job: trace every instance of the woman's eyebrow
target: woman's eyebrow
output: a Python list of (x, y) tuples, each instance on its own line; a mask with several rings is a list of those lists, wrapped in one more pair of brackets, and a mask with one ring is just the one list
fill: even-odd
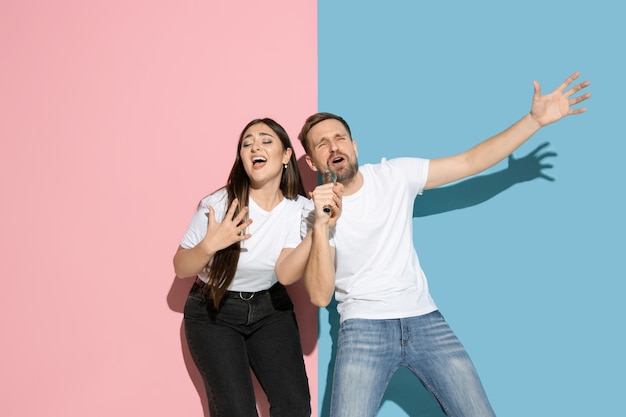
[[(272, 137), (274, 136), (270, 133), (263, 132), (259, 132), (259, 136), (267, 136)], [(244, 140), (248, 138), (253, 137), (253, 135), (254, 134), (250, 133), (248, 134), (241, 139)]]

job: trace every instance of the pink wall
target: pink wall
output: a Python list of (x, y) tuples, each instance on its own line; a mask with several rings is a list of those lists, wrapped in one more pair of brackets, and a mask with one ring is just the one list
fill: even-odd
[[(197, 374), (188, 362), (181, 336), (182, 305), (190, 283), (174, 279), (171, 259), (199, 198), (223, 184), (234, 157), (238, 132), (250, 118), (271, 116), (284, 125), (294, 140), (305, 117), (317, 109), (316, 1), (260, 1), (25, 1), (15, 2), (2, 2), (0, 16), (0, 269), (4, 283), (0, 296), (2, 344), (0, 359), (0, 414), (4, 416), (61, 416), (204, 415)], [(316, 311), (302, 296), (301, 286), (290, 289), (296, 297), (313, 397), (313, 415), (317, 415)]]

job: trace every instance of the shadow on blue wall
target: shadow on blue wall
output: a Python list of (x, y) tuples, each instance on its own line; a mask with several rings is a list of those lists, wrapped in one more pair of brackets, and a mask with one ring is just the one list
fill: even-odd
[[(486, 201), (516, 184), (540, 178), (550, 181), (555, 179), (544, 173), (545, 169), (552, 168), (552, 164), (545, 162), (546, 158), (558, 156), (555, 152), (544, 150), (550, 145), (546, 142), (540, 145), (527, 155), (516, 160), (513, 155), (508, 156), (508, 168), (494, 173), (473, 177), (449, 186), (429, 190), (417, 198), (414, 204), (413, 217), (424, 217), (474, 206)], [(402, 367), (394, 374), (383, 398), (383, 403), (388, 401), (397, 404), (409, 417), (446, 417), (438, 403), (409, 370)], [(320, 412), (320, 417), (328, 417), (330, 412), (330, 399), (339, 324), (339, 317), (334, 298), (327, 307), (331, 341), (332, 341), (331, 352), (324, 392), (320, 392), (323, 396)]]

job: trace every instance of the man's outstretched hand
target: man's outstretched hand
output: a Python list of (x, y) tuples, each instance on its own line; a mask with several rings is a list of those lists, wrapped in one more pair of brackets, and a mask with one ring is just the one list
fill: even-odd
[(581, 108), (573, 109), (570, 107), (591, 97), (590, 92), (573, 98), (569, 97), (590, 85), (590, 81), (584, 81), (566, 90), (571, 83), (579, 77), (580, 73), (576, 72), (569, 77), (558, 87), (550, 93), (545, 95), (541, 95), (541, 88), (539, 82), (533, 80), (534, 92), (530, 114), (538, 122), (541, 127), (557, 121), (568, 115), (579, 114), (585, 112), (586, 108)]

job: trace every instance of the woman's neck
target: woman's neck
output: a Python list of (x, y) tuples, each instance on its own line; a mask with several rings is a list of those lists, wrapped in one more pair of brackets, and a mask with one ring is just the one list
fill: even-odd
[(256, 204), (262, 209), (266, 211), (270, 211), (278, 205), (284, 198), (281, 189), (257, 189), (249, 188), (249, 197), (253, 199)]

